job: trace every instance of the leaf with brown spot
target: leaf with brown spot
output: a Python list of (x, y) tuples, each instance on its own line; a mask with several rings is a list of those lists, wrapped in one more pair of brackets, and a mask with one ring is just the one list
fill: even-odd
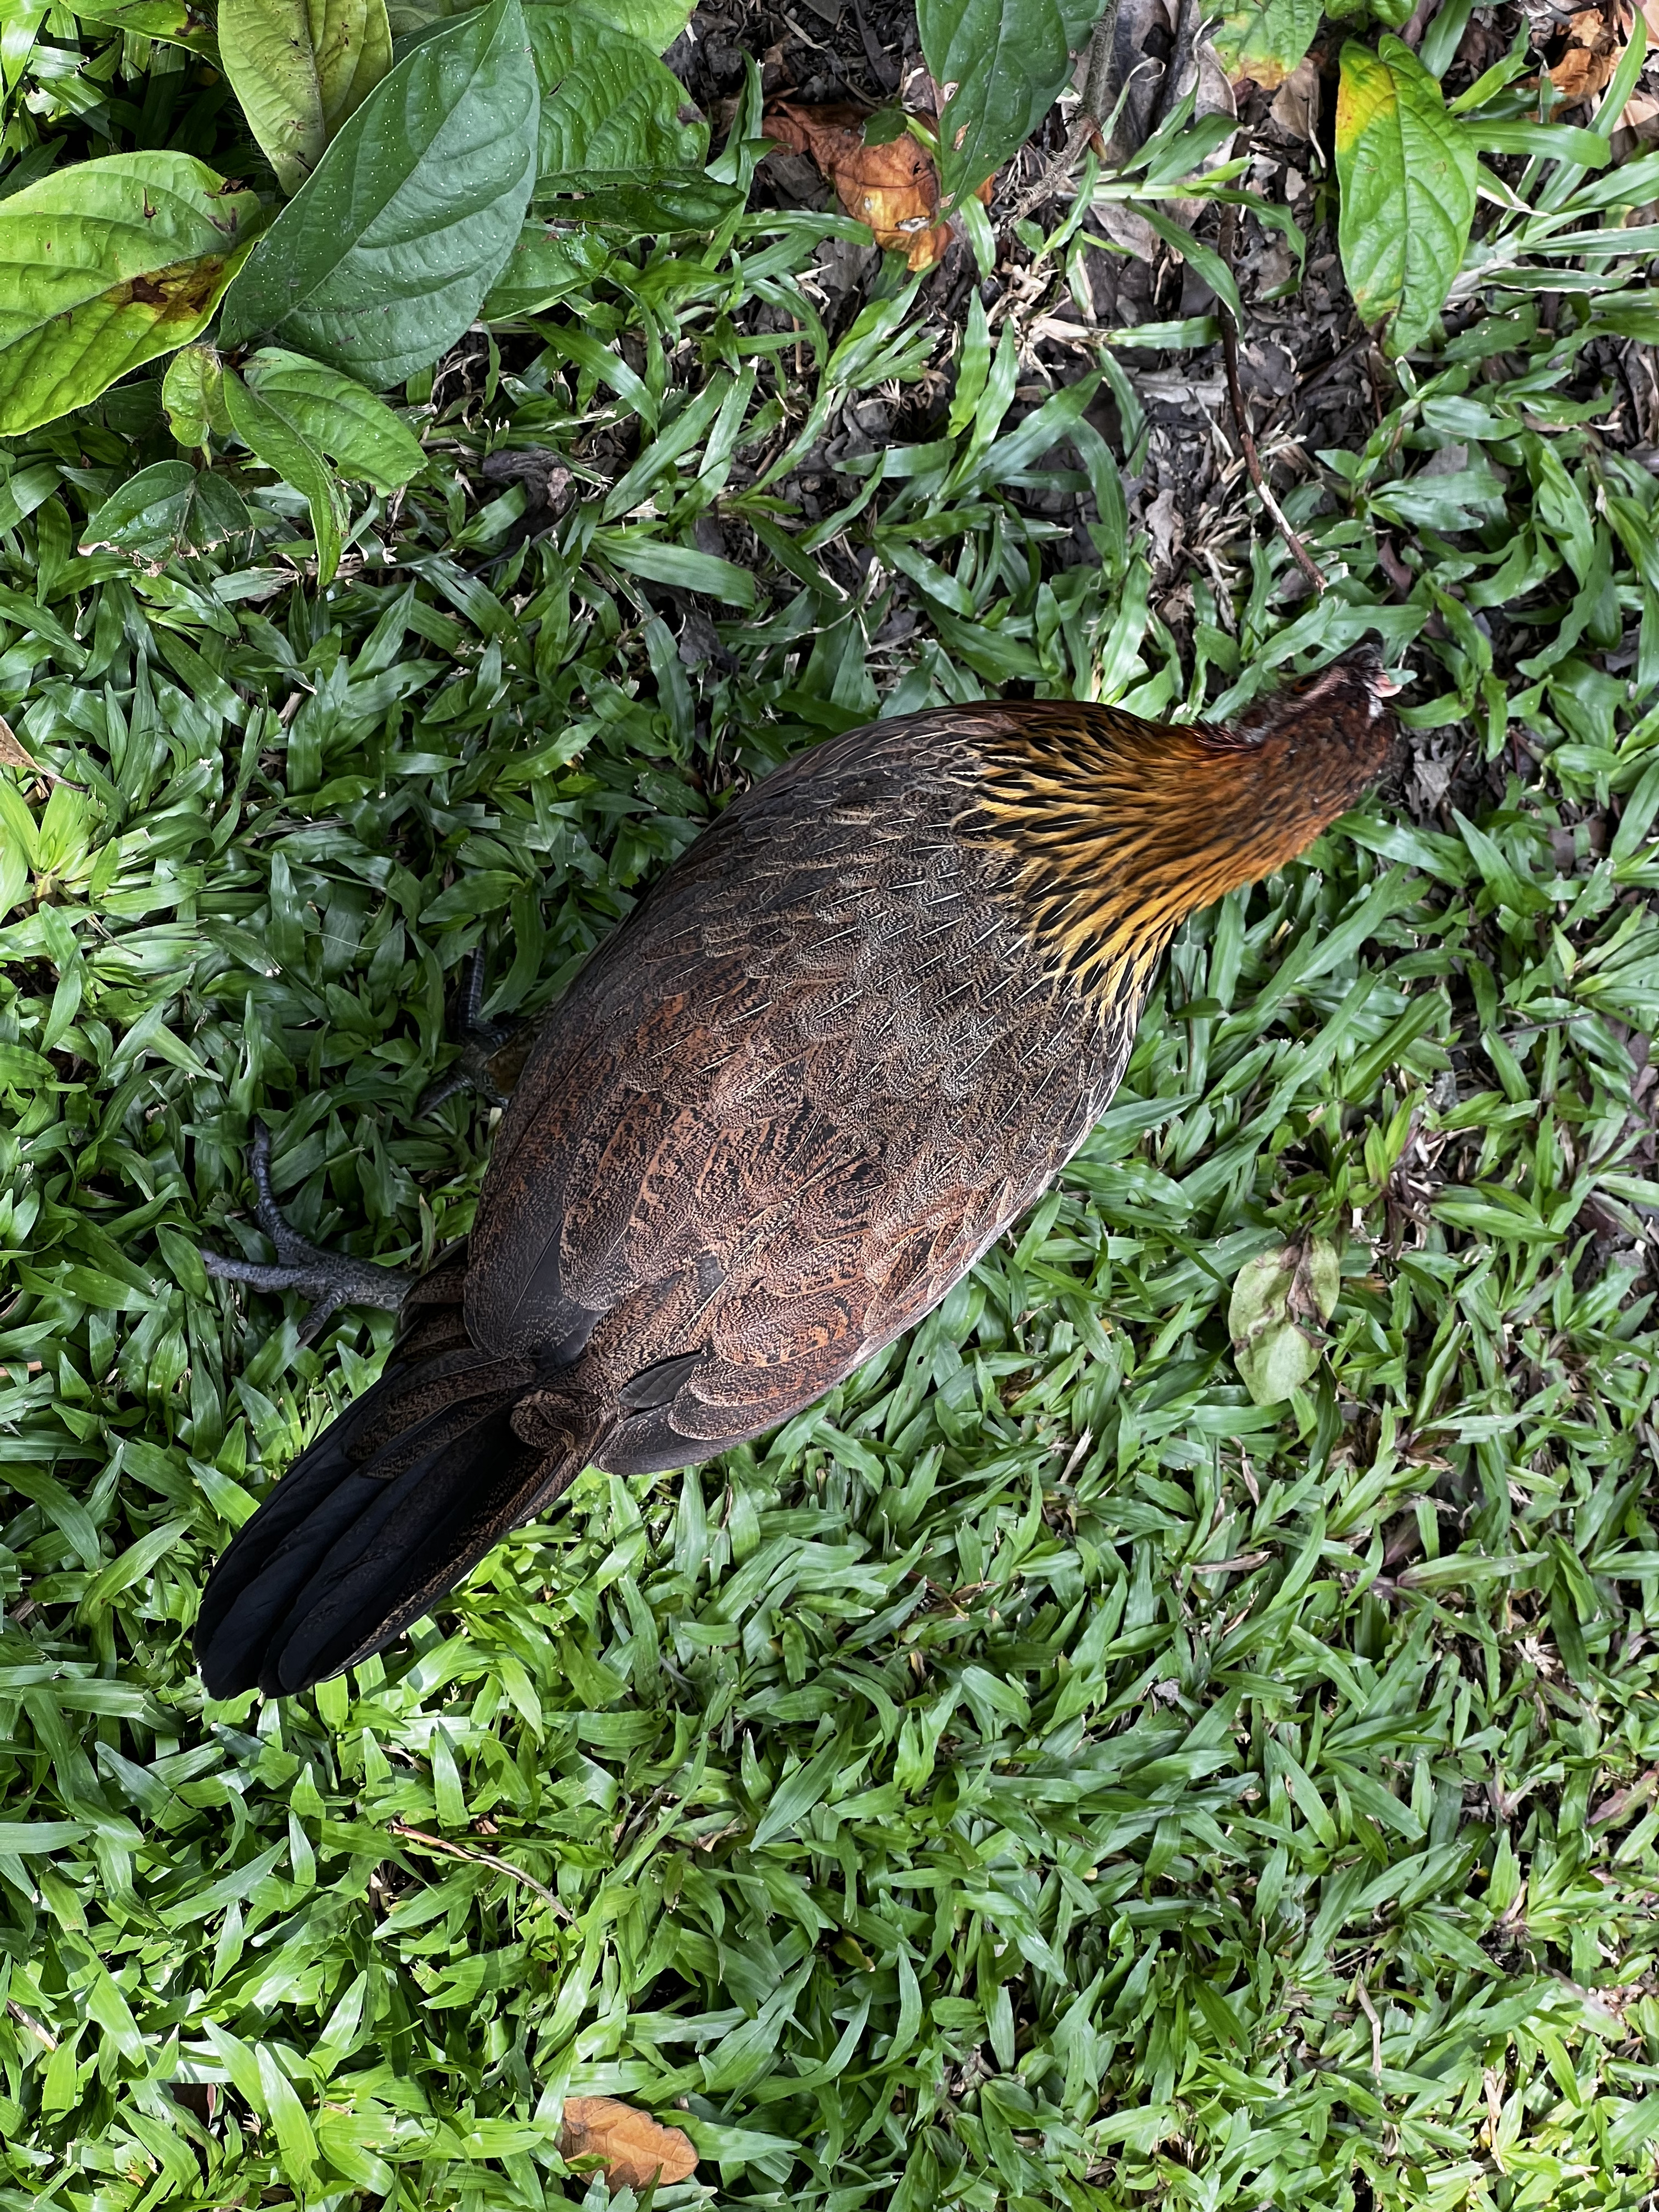
[(665, 2188), (688, 2179), (696, 2169), (697, 2154), (683, 2130), (666, 2127), (617, 2099), (577, 2096), (565, 2099), (560, 2142), (560, 2155), (567, 2160), (596, 2157), (601, 2161), (607, 2183), (612, 2191), (626, 2185), (640, 2191), (654, 2180)]
[[(912, 271), (926, 270), (941, 258), (951, 237), (950, 222), (939, 220), (939, 179), (931, 155), (907, 131), (883, 144), (867, 144), (864, 132), (870, 112), (848, 102), (812, 106), (781, 100), (768, 109), (762, 123), (764, 135), (792, 151), (809, 156), (834, 188), (845, 212), (870, 227), (878, 246), (905, 252)], [(988, 179), (977, 195), (988, 203), (992, 185)]]
[(74, 13), (82, 21), (179, 46), (212, 63), (218, 58), (211, 14), (185, 0), (78, 0)]
[(205, 325), (244, 255), (267, 219), (255, 193), (234, 189), (204, 164), (183, 153), (149, 150), (83, 161), (40, 179), (0, 203), (0, 259), (8, 276), (0, 306), (0, 434), (19, 434), (86, 404), (131, 368), (185, 343)]

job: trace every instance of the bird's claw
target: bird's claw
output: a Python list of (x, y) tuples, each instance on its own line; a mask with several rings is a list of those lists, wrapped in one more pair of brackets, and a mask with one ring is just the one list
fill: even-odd
[(276, 1263), (257, 1262), (201, 1249), (201, 1256), (209, 1278), (239, 1283), (276, 1294), (291, 1289), (314, 1300), (301, 1320), (299, 1342), (311, 1343), (334, 1314), (346, 1306), (362, 1306), (398, 1312), (418, 1277), (416, 1270), (381, 1265), (314, 1246), (292, 1228), (276, 1201), (270, 1183), (270, 1135), (263, 1121), (256, 1121), (250, 1153), (250, 1170), (255, 1190), (255, 1215), (260, 1227), (276, 1249)]
[(465, 1091), (474, 1091), (489, 1106), (506, 1103), (502, 1077), (510, 1089), (512, 1077), (498, 1061), (505, 1048), (520, 1034), (522, 1025), (512, 1018), (486, 1018), (483, 1012), (485, 968), (482, 949), (469, 953), (448, 1024), (449, 1041), (460, 1048), (460, 1057), (430, 1084), (416, 1103), (416, 1118), (428, 1117), (452, 1097)]

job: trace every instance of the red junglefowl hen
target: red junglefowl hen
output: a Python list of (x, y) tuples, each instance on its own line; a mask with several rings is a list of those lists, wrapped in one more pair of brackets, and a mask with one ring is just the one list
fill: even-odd
[[(930, 1310), (1048, 1184), (1100, 1117), (1121, 1073), (1153, 967), (1182, 917), (1290, 860), (1376, 780), (1394, 738), (1379, 659), (1360, 651), (1222, 726), (1164, 726), (1085, 703), (988, 703), (914, 714), (852, 731), (795, 758), (727, 806), (591, 960), (537, 1037), (499, 1129), (471, 1239), (416, 1282), (366, 1291), (359, 1264), (349, 1295), (404, 1305), (405, 1326), (381, 1379), (309, 1448), (232, 1542), (205, 1587), (196, 1647), (211, 1693), (297, 1692), (380, 1650), (441, 1599), (514, 1526), (549, 1509), (586, 1463), (623, 1474), (696, 1464), (797, 1413)], [(218, 1267), (270, 1285), (281, 1270)]]

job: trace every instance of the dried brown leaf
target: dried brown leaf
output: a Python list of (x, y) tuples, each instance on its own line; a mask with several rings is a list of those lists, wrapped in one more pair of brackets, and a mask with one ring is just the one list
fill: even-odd
[[(905, 252), (911, 270), (926, 270), (941, 258), (951, 237), (950, 224), (938, 220), (939, 185), (932, 155), (907, 131), (884, 145), (866, 145), (863, 134), (869, 112), (848, 102), (811, 106), (781, 100), (767, 109), (763, 125), (765, 135), (790, 151), (808, 156), (833, 187), (845, 212), (870, 228), (879, 246)], [(989, 202), (990, 180), (980, 188), (980, 198)]]
[(1581, 104), (1599, 94), (1615, 73), (1625, 44), (1621, 22), (1616, 16), (1611, 20), (1598, 8), (1589, 8), (1573, 14), (1565, 24), (1568, 43), (1564, 52), (1549, 70), (1549, 76), (1568, 106)]
[(607, 2184), (612, 2191), (626, 2185), (641, 2191), (655, 2179), (662, 2187), (683, 2182), (694, 2173), (698, 2157), (689, 2138), (681, 2130), (666, 2127), (622, 2101), (610, 2098), (577, 2096), (564, 2100), (560, 2153), (564, 2159), (594, 2156), (601, 2160)]
[(3, 717), (0, 717), (0, 765), (38, 775), (41, 772), (38, 764), (21, 744)]

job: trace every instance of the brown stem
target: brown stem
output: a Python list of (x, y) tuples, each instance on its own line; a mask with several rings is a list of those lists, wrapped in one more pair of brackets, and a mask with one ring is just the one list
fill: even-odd
[[(1265, 477), (1246, 416), (1238, 369), (1238, 330), (1234, 318), (1224, 300), (1217, 299), (1230, 403), (1240, 447), (1254, 487), (1265, 508), (1300, 569), (1316, 590), (1323, 592), (1328, 581), (1280, 507)], [(1231, 272), (1237, 210), (1230, 204), (1223, 212), (1218, 242), (1220, 258)]]
[(392, 1833), (438, 1851), (488, 1866), (529, 1887), (549, 1905), (559, 1918), (569, 1923), (574, 1916), (550, 1889), (505, 1859), (487, 1851), (468, 1847), (417, 1829), (395, 1820), (387, 1825)]
[(1112, 46), (1121, 0), (1109, 0), (1105, 12), (1094, 29), (1088, 49), (1079, 109), (1063, 147), (1015, 206), (1008, 219), (1011, 224), (1023, 220), (1053, 194), (1087, 144), (1100, 142), (1109, 89)]

